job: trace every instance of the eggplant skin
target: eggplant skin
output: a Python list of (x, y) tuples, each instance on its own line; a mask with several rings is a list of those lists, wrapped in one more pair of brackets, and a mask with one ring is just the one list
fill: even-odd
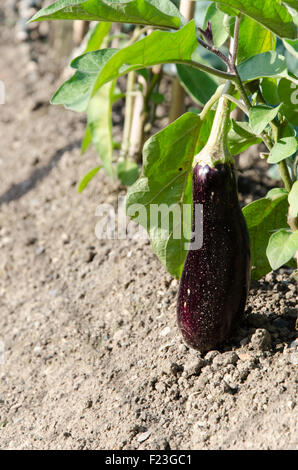
[(203, 243), (201, 249), (188, 250), (180, 282), (177, 307), (177, 321), (185, 342), (192, 348), (205, 352), (214, 348), (222, 343), (229, 337), (232, 328), (244, 311), (250, 280), (250, 250), (247, 226), (238, 201), (237, 186), (233, 166), (227, 163), (219, 164), (212, 168), (207, 165), (196, 165), (193, 170), (193, 237), (195, 230), (195, 204), (203, 204)]

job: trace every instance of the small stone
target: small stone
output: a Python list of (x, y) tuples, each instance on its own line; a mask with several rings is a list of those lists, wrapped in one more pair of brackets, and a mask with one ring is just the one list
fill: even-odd
[(96, 256), (96, 252), (94, 251), (89, 251), (87, 256), (86, 259), (86, 263), (91, 263), (95, 257)]
[(176, 363), (171, 363), (169, 368), (169, 372), (175, 376), (177, 376), (179, 372), (182, 372), (183, 371), (183, 367), (179, 365)]
[(258, 328), (252, 336), (251, 339), (251, 344), (253, 348), (253, 349), (263, 351), (269, 350), (271, 345), (271, 336), (269, 332), (265, 329)]
[(248, 360), (252, 358), (250, 354), (246, 353), (238, 353), (239, 360), (240, 358), (243, 361)]
[(287, 404), (288, 408), (292, 410), (296, 405), (297, 404), (293, 401), (288, 401)]
[(65, 233), (63, 233), (61, 237), (61, 239), (63, 243), (64, 244), (68, 244), (70, 241), (69, 235)]
[(189, 377), (193, 375), (198, 375), (201, 370), (204, 366), (206, 364), (204, 359), (203, 359), (199, 357), (192, 360), (187, 364), (184, 367), (184, 371), (183, 375), (187, 377)]
[(238, 391), (238, 387), (237, 386), (233, 387), (230, 385), (224, 380), (223, 383), (223, 391), (226, 393), (232, 394), (232, 395), (236, 393)]
[(160, 336), (164, 337), (169, 334), (171, 330), (170, 327), (166, 327), (160, 332)]
[(151, 433), (151, 431), (148, 431), (144, 432), (138, 435), (137, 440), (140, 443), (144, 442), (146, 440), (150, 437)]
[(212, 363), (212, 366), (216, 368), (217, 367), (225, 367), (231, 364), (234, 365), (236, 364), (239, 358), (235, 351), (228, 351), (224, 353), (217, 355), (214, 359)]
[(38, 256), (44, 253), (45, 251), (45, 247), (41, 246), (40, 247), (36, 249), (35, 254)]
[(34, 245), (36, 243), (37, 239), (36, 237), (29, 237), (26, 241), (25, 245), (28, 246)]
[(210, 351), (205, 355), (204, 360), (205, 358), (206, 363), (211, 364), (215, 357), (220, 354), (219, 351), (215, 350), (212, 350)]

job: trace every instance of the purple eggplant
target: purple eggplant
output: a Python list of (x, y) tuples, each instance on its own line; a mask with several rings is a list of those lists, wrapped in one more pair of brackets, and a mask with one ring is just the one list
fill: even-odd
[(185, 341), (188, 345), (203, 352), (213, 349), (228, 338), (235, 323), (240, 317), (244, 310), (249, 287), (250, 273), (250, 256), (249, 237), (245, 220), (239, 205), (233, 164), (229, 161), (212, 165), (202, 163), (196, 164), (193, 170), (193, 237), (199, 236), (195, 233), (196, 225), (196, 204), (201, 204), (203, 209), (203, 240), (201, 248), (188, 251), (180, 282), (177, 310), (178, 325)]

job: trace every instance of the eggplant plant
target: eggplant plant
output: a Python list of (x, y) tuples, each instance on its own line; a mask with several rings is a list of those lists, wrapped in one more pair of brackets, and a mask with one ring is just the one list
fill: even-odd
[[(61, 104), (73, 110), (86, 112), (88, 122), (83, 148), (92, 142), (97, 146), (103, 167), (111, 177), (114, 172), (110, 117), (118, 78), (127, 75), (128, 89), (139, 75), (146, 81), (146, 105), (155, 96), (157, 100), (161, 68), (174, 63), (180, 83), (199, 107), (198, 111), (189, 110), (155, 134), (144, 140), (141, 174), (128, 190), (126, 200), (127, 215), (147, 229), (154, 251), (170, 274), (181, 279), (177, 307), (178, 324), (187, 343), (192, 347), (205, 351), (223, 342), (229, 335), (232, 327), (244, 310), (250, 278), (257, 280), (272, 270), (285, 265), (297, 267), (298, 235), (297, 128), (298, 124), (297, 33), (297, 2), (293, 0), (228, 0), (203, 2), (197, 1), (193, 19), (185, 18), (174, 3), (168, 0), (59, 0), (38, 12), (30, 21), (80, 19), (99, 22), (94, 33), (97, 41), (71, 63), (75, 74), (61, 86), (52, 98), (52, 104)], [(253, 145), (263, 143), (261, 157), (280, 171), (280, 183), (264, 197), (249, 204), (240, 210), (233, 158)], [(104, 33), (112, 22), (137, 25), (133, 39), (116, 49), (103, 42)], [(159, 217), (152, 217), (151, 205), (182, 208), (170, 220), (167, 229), (161, 226)], [(121, 147), (123, 169), (137, 168), (127, 150), (133, 135), (129, 133), (130, 109)], [(192, 249), (192, 241), (197, 236), (195, 204), (203, 205), (203, 243), (198, 249)], [(100, 169), (101, 164), (86, 176), (82, 183), (82, 189)], [(241, 109), (243, 121), (231, 118), (231, 109)], [(141, 218), (135, 208), (141, 206), (147, 209)], [(183, 206), (193, 207), (192, 215), (184, 212)], [(180, 236), (175, 236), (177, 223), (182, 228)], [(105, 125), (109, 130), (109, 138), (102, 132)]]

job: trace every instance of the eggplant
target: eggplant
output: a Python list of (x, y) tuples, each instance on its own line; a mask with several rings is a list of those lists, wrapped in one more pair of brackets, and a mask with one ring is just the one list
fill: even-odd
[(250, 250), (248, 230), (239, 204), (233, 160), (227, 152), (223, 114), (227, 117), (229, 107), (223, 102), (218, 104), (218, 109), (209, 139), (204, 150), (194, 158), (193, 177), (193, 210), (192, 233), (191, 245), (198, 238), (196, 218), (202, 215), (196, 211), (197, 204), (201, 204), (203, 211), (203, 235), (201, 248), (190, 249), (187, 254), (180, 281), (177, 305), (177, 320), (179, 328), (186, 343), (193, 348), (205, 352), (215, 348), (226, 340), (244, 311), (250, 280)]

